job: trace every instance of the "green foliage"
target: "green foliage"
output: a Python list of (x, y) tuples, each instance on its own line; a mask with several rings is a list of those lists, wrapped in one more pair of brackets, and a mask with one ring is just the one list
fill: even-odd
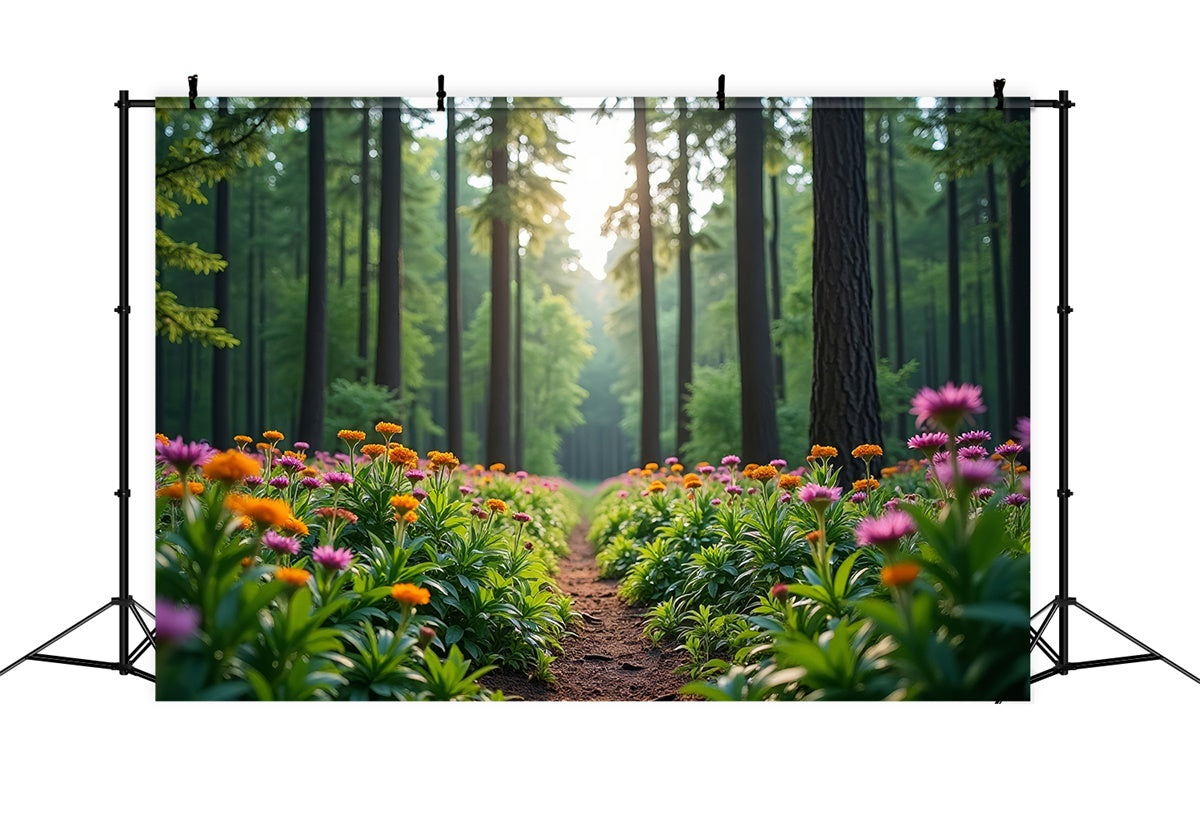
[(721, 453), (736, 452), (741, 446), (740, 400), (741, 390), (739, 370), (736, 363), (730, 362), (718, 367), (697, 367), (689, 392), (687, 411), (691, 420), (691, 439), (684, 448), (683, 455), (687, 460), (695, 461), (705, 458), (719, 458)]
[(372, 429), (377, 422), (402, 416), (401, 403), (393, 391), (384, 386), (362, 381), (351, 381), (338, 377), (330, 386), (327, 399), (325, 426), (325, 440), (334, 440), (338, 429)]

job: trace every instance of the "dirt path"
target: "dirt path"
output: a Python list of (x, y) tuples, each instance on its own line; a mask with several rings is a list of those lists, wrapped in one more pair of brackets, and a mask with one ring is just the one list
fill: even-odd
[(680, 663), (679, 654), (654, 648), (641, 637), (643, 609), (626, 606), (618, 600), (616, 580), (599, 580), (592, 550), (586, 539), (586, 523), (581, 523), (569, 536), (570, 556), (560, 561), (558, 579), (561, 590), (575, 599), (575, 609), (585, 617), (573, 630), (578, 635), (563, 639), (564, 654), (550, 666), (558, 682), (554, 687), (530, 680), (524, 675), (507, 671), (490, 673), (483, 681), (486, 687), (502, 689), (508, 697), (530, 700), (603, 700), (618, 701), (673, 700), (688, 678), (671, 672)]

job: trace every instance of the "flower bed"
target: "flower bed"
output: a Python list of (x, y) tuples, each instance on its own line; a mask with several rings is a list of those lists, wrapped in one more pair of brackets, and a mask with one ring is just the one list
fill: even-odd
[(479, 678), (494, 667), (509, 667), (551, 680), (550, 665), (573, 618), (570, 600), (557, 592), (550, 575), (578, 518), (576, 498), (556, 482), (505, 472), (503, 465), (465, 467), (451, 453), (429, 452), (425, 460), (395, 440), (401, 426), (384, 422), (376, 426), (378, 441), (357, 430), (342, 430), (346, 453), (310, 453), (302, 441), (281, 452), (282, 433), (269, 429), (259, 442), (238, 435), (235, 448), (218, 453), (204, 445), (159, 437), (157, 480), (158, 698), (166, 699), (475, 699), (503, 697), (480, 686)]
[(689, 472), (679, 463), (649, 464), (604, 487), (589, 534), (601, 573), (620, 579), (620, 595), (630, 603), (650, 605), (644, 632), (648, 640), (677, 645), (684, 659), (681, 670), (696, 680), (683, 690), (711, 699), (1022, 699), (1028, 696), (1029, 511), (1027, 473), (1018, 460), (1029, 440), (996, 444), (987, 431), (964, 428), (982, 408), (978, 387), (948, 385), (939, 390), (924, 389), (912, 400), (918, 423), (929, 428), (908, 441), (920, 458), (882, 469), (878, 479), (871, 476), (870, 463), (884, 455), (879, 445), (864, 443), (852, 453), (863, 465), (859, 479), (845, 481), (830, 461), (838, 455), (835, 448), (814, 445), (806, 467), (789, 471), (785, 462), (742, 465), (738, 456), (728, 455), (719, 466), (701, 463)]

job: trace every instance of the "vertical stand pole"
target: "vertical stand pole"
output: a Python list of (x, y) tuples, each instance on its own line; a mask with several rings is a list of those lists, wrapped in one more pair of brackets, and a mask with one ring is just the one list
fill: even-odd
[(129, 634), (130, 601), (129, 570), (129, 501), (130, 497), (129, 456), (129, 313), (129, 92), (121, 89), (118, 102), (119, 120), (119, 302), (117, 309), (119, 320), (119, 487), (116, 493), (119, 504), (119, 523), (118, 540), (119, 562), (119, 673), (127, 676), (130, 667)]
[(1068, 487), (1068, 445), (1069, 429), (1068, 396), (1068, 318), (1071, 311), (1068, 301), (1068, 124), (1069, 96), (1067, 90), (1061, 90), (1059, 96), (1059, 301), (1058, 309), (1059, 321), (1060, 376), (1059, 438), (1059, 583), (1058, 604), (1059, 624), (1058, 666), (1062, 675), (1068, 674), (1068, 626), (1069, 600), (1068, 567), (1069, 560), (1068, 517), (1068, 502), (1072, 493)]

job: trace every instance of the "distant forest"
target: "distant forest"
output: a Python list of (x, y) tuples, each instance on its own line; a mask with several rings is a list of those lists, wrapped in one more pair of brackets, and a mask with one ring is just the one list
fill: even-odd
[[(278, 429), (315, 447), (334, 449), (339, 428), (368, 429), (382, 419), (402, 422), (405, 442), (417, 450), (450, 449), (464, 460), (592, 482), (674, 454), (691, 462), (737, 452), (747, 461), (781, 457), (799, 466), (811, 445), (883, 444), (886, 462), (907, 457), (908, 401), (917, 386), (953, 380), (982, 384), (988, 412), (980, 421), (1002, 441), (1029, 410), (1029, 111), (993, 111), (991, 99), (731, 99), (726, 110), (699, 98), (627, 98), (580, 102), (553, 98), (452, 99), (446, 113), (413, 106), (401, 99), (210, 99), (189, 111), (186, 100), (160, 100), (157, 115), (157, 421), (159, 432), (229, 447), (233, 436)], [(628, 126), (610, 176), (620, 180), (605, 217), (587, 226), (572, 223), (571, 173), (606, 158), (575, 155), (567, 135), (596, 125), (598, 119)], [(571, 229), (607, 236), (613, 243), (602, 270), (586, 270)]]

